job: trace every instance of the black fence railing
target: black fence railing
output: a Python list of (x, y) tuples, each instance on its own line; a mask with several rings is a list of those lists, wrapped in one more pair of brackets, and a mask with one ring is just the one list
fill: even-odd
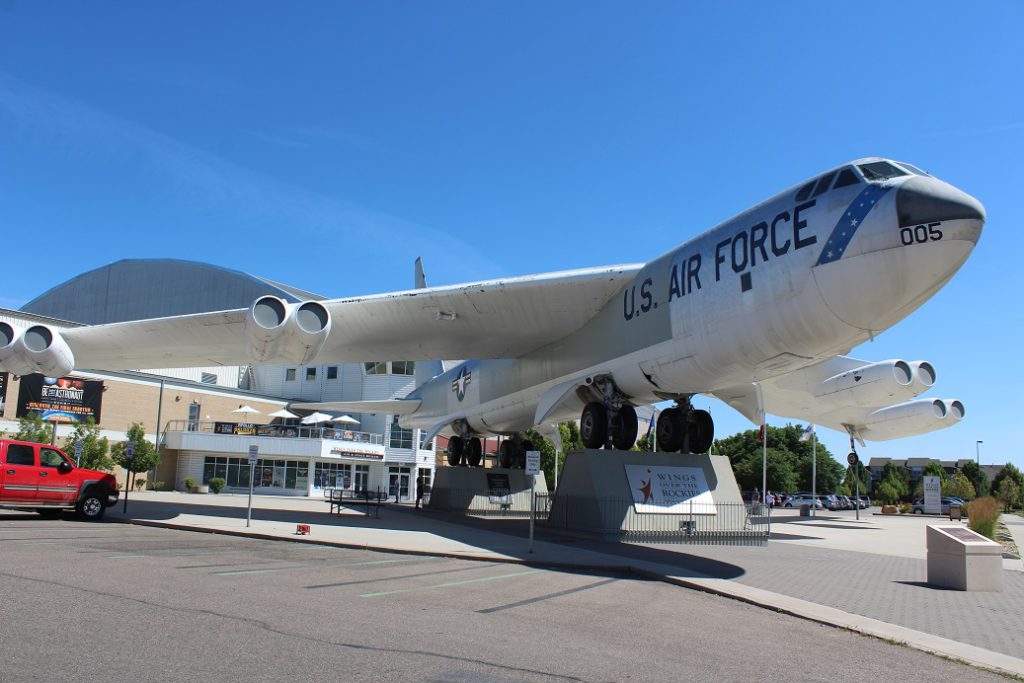
[[(770, 529), (770, 509), (760, 506), (752, 507), (743, 503), (717, 503), (709, 505), (683, 503), (660, 509), (656, 506), (637, 504), (631, 499), (558, 496), (544, 492), (536, 495), (536, 520), (547, 527), (596, 535), (606, 540), (642, 543), (683, 543), (713, 545), (762, 545), (766, 543)], [(465, 489), (437, 489), (432, 492), (430, 508), (461, 512), (471, 516), (527, 519), (530, 514), (530, 489), (514, 491), (496, 490), (488, 492)]]

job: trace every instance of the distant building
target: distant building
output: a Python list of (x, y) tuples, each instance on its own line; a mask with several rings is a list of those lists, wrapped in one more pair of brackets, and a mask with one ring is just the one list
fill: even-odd
[[(910, 488), (912, 492), (918, 483), (922, 483), (924, 469), (931, 463), (939, 463), (948, 475), (952, 476), (966, 464), (975, 460), (967, 458), (954, 461), (921, 457), (905, 459), (893, 459), (885, 457), (872, 457), (866, 467), (871, 475), (871, 488), (873, 493), (881, 479), (883, 468), (890, 462), (907, 470), (909, 474)], [(990, 483), (1005, 465), (981, 465), (981, 469), (987, 476)]]

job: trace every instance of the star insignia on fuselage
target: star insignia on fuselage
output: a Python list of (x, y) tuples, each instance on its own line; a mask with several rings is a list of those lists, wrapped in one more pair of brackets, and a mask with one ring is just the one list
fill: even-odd
[(464, 401), (467, 386), (472, 382), (472, 373), (467, 367), (463, 367), (452, 383), (452, 391), (456, 393), (457, 398), (459, 402)]

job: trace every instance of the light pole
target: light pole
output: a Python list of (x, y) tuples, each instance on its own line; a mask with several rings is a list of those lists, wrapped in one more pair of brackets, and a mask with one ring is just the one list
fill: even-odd
[(977, 440), (976, 443), (976, 463), (979, 467), (980, 465), (980, 445), (984, 442), (981, 440)]

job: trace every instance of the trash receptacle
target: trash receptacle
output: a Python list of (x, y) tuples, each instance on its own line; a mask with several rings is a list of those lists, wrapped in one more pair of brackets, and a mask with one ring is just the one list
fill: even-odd
[(810, 505), (806, 504), (802, 504), (800, 507), (800, 517), (810, 517)]
[(962, 506), (958, 505), (951, 504), (949, 508), (949, 517), (951, 521), (958, 520), (962, 520)]

